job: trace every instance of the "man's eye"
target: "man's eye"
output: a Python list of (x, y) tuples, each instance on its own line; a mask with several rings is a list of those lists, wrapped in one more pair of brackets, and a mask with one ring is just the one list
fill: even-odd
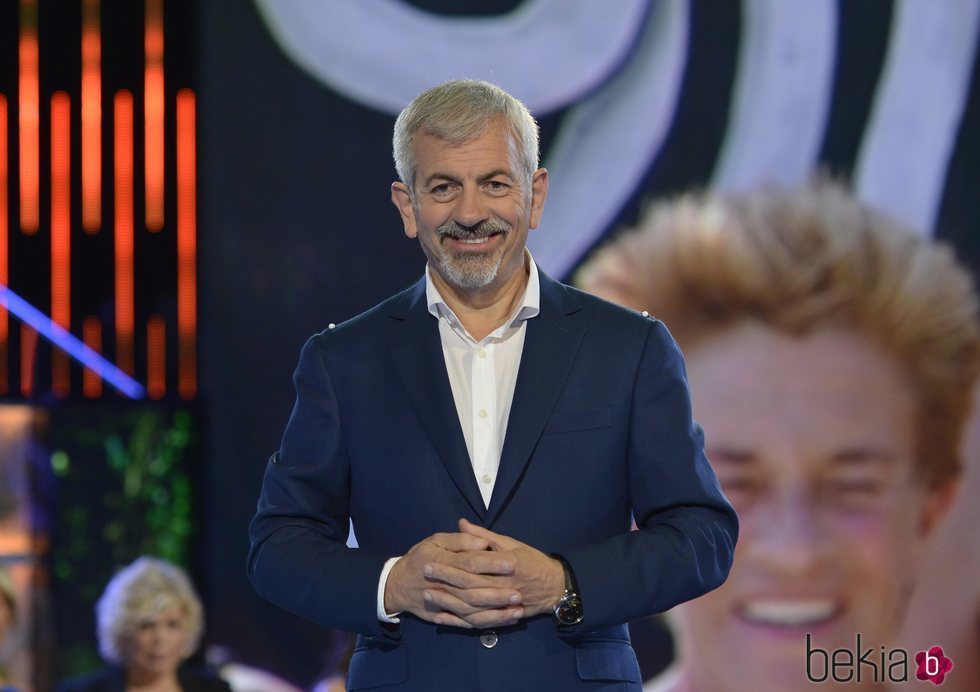
[(511, 187), (508, 183), (501, 181), (494, 180), (486, 182), (485, 188), (491, 195), (502, 195), (508, 193)]
[(865, 511), (875, 506), (882, 496), (885, 484), (876, 479), (858, 478), (851, 479), (847, 478), (833, 479), (829, 482), (826, 490), (829, 502), (843, 509), (851, 511)]
[(448, 183), (444, 183), (432, 187), (430, 190), (430, 194), (437, 199), (449, 199), (455, 194), (455, 187)]

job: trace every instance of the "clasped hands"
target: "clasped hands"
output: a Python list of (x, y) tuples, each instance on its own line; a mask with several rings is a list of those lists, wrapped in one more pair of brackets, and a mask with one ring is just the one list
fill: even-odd
[(551, 611), (564, 592), (564, 571), (559, 562), (536, 549), (512, 538), (498, 534), (461, 519), (458, 524), (459, 532), (435, 534), (412, 547), (392, 568), (385, 587), (384, 604), (387, 612), (410, 612), (421, 619), (438, 624), (469, 629), (511, 625), (524, 618)]

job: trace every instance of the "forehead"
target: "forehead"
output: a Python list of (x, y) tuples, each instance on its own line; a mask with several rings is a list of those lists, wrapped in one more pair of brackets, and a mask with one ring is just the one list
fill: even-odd
[(183, 619), (188, 617), (188, 610), (185, 604), (175, 597), (171, 596), (170, 597), (162, 598), (150, 603), (145, 604), (142, 608), (137, 609), (133, 614), (133, 621), (136, 623), (153, 623), (167, 620), (178, 619)]
[(421, 178), (446, 171), (480, 171), (487, 168), (501, 168), (511, 173), (515, 171), (518, 152), (517, 143), (509, 128), (498, 121), (491, 124), (481, 133), (460, 142), (454, 142), (423, 131), (418, 132), (414, 140), (417, 177)]
[(824, 329), (802, 337), (789, 336), (755, 323), (745, 323), (705, 339), (686, 353), (695, 415), (705, 427), (708, 446), (721, 445), (751, 452), (761, 457), (778, 457), (783, 465), (795, 459), (828, 459), (855, 452), (882, 452), (896, 459), (913, 459), (915, 402), (912, 389), (898, 362), (865, 337), (854, 332)]

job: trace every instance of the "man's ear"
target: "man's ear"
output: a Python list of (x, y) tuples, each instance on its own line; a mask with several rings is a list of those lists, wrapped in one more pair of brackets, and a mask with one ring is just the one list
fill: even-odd
[(928, 490), (925, 499), (922, 512), (921, 533), (923, 537), (929, 536), (947, 513), (957, 495), (959, 487), (958, 481), (948, 481), (936, 488)]
[(398, 210), (403, 222), (405, 235), (410, 238), (417, 238), (417, 230), (415, 213), (410, 192), (408, 186), (399, 181), (391, 183), (391, 198), (392, 202)]
[(540, 168), (532, 175), (531, 188), (531, 213), (529, 223), (529, 228), (533, 229), (538, 227), (540, 222), (548, 190), (548, 171), (544, 168)]

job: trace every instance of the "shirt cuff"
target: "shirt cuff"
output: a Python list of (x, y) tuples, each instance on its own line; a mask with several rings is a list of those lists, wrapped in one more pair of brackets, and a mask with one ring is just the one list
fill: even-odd
[(384, 596), (386, 583), (391, 570), (401, 556), (388, 559), (383, 567), (379, 580), (377, 595), (377, 618), (380, 622), (396, 624), (400, 622), (399, 616), (401, 611), (391, 614), (387, 613), (384, 607)]

